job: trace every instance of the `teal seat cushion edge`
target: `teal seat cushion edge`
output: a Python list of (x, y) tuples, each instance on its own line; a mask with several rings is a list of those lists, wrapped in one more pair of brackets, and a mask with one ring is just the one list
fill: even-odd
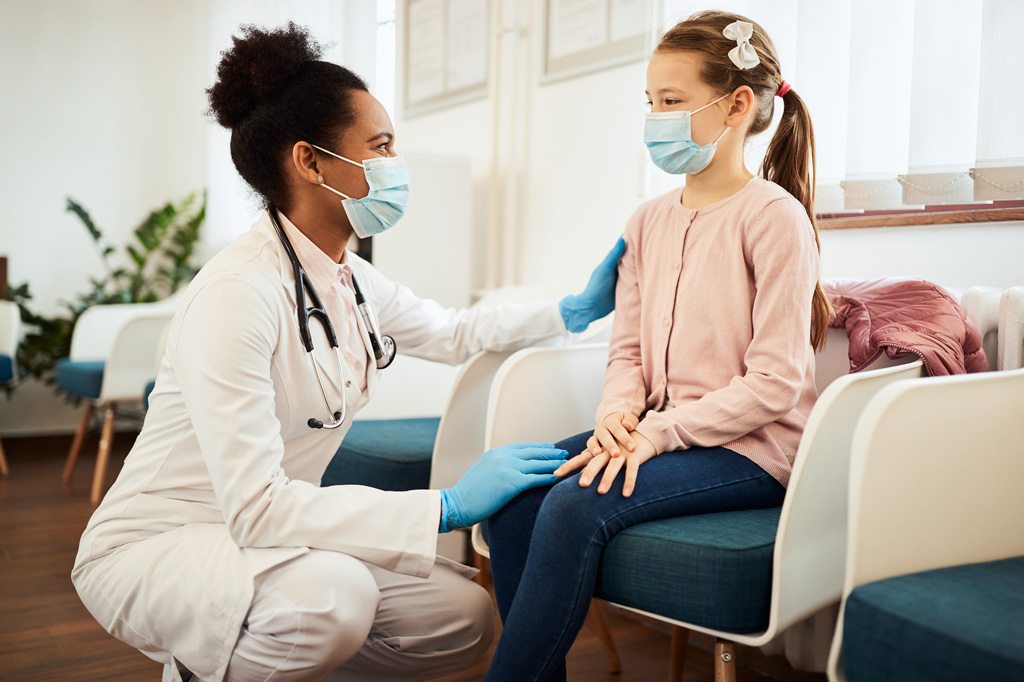
[(364, 485), (381, 489), (396, 491), (428, 488), (434, 444), (440, 421), (439, 417), (424, 418), (361, 420), (354, 423), (322, 477), (321, 485)]
[(883, 680), (898, 680), (908, 682), (959, 682), (1024, 679), (1024, 573), (1024, 556), (1002, 560), (957, 566), (911, 574), (865, 584), (852, 591), (846, 602), (843, 635), (843, 667), (848, 682), (873, 682)]
[(672, 619), (713, 629), (740, 634), (761, 632), (767, 628), (770, 606), (774, 547), (781, 507), (765, 509), (735, 511), (665, 519), (636, 525), (618, 534), (606, 548), (598, 578), (596, 595), (603, 599)]

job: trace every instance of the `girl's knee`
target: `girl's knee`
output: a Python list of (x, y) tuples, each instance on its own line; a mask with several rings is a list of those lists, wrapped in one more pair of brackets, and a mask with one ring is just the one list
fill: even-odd
[(537, 520), (537, 527), (551, 523), (556, 527), (570, 527), (580, 530), (591, 527), (600, 522), (595, 506), (596, 484), (585, 488), (579, 486), (579, 475), (577, 474), (559, 482), (552, 487), (541, 505)]

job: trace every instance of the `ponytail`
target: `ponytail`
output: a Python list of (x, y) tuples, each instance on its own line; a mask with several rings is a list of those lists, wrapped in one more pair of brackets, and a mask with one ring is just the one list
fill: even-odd
[[(813, 126), (807, 106), (795, 91), (788, 89), (783, 96), (783, 110), (780, 122), (769, 144), (760, 169), (761, 176), (779, 185), (796, 198), (804, 206), (813, 229), (819, 254), (821, 249), (820, 238), (814, 210), (814, 196), (816, 180), (816, 153)], [(827, 338), (827, 331), (834, 314), (832, 306), (819, 281), (816, 284), (812, 301), (811, 343), (816, 350), (823, 347)]]

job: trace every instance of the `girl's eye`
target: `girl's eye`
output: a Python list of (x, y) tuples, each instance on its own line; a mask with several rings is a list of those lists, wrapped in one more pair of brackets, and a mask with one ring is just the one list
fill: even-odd
[(673, 106), (677, 104), (681, 103), (681, 101), (677, 99), (670, 98), (666, 98), (663, 103), (667, 106)]

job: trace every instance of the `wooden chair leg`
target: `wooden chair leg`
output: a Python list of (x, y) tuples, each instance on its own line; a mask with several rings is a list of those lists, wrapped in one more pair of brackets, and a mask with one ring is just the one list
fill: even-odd
[(688, 643), (690, 631), (688, 629), (678, 626), (673, 626), (670, 647), (670, 663), (669, 682), (681, 682), (684, 674)]
[(0, 441), (0, 474), (3, 478), (7, 478), (9, 475), (9, 470), (8, 465), (2, 445), (2, 441)]
[(90, 498), (91, 503), (95, 506), (99, 504), (105, 484), (106, 472), (113, 436), (113, 432), (116, 410), (115, 405), (109, 404), (105, 410), (100, 442)]
[(490, 591), (492, 584), (490, 572), (489, 561), (486, 557), (472, 550), (474, 567), (478, 569), (479, 573), (474, 579), (477, 583), (485, 589)]
[(621, 663), (608, 625), (603, 603), (597, 600), (592, 600), (585, 623), (597, 636), (601, 642), (607, 661), (610, 672), (617, 674), (621, 672)]
[(714, 647), (715, 682), (736, 682), (735, 657), (735, 647), (734, 643), (724, 640), (716, 639)]
[(70, 485), (75, 467), (85, 435), (90, 426), (94, 410), (94, 403), (88, 402), (73, 440), (62, 475), (62, 480), (65, 485)]

